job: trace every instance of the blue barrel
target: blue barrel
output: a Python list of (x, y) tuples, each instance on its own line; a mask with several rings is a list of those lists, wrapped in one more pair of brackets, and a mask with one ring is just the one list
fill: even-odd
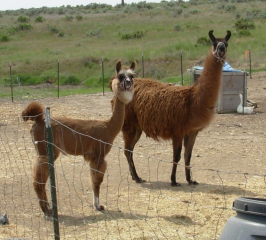
[(256, 198), (252, 198), (240, 197), (235, 200), (233, 204), (233, 208), (231, 208), (237, 212), (236, 216), (230, 217), (225, 226), (220, 236), (219, 240), (266, 240), (266, 199)]

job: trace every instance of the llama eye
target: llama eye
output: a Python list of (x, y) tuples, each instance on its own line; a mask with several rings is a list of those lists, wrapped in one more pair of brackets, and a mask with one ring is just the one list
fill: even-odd
[(118, 75), (118, 78), (120, 82), (124, 80), (125, 79), (125, 75)]

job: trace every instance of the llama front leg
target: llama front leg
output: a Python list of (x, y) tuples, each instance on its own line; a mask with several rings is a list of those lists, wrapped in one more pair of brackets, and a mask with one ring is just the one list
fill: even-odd
[(140, 178), (137, 173), (136, 170), (133, 159), (133, 152), (135, 145), (141, 137), (142, 131), (140, 128), (136, 128), (132, 129), (129, 130), (131, 130), (130, 133), (129, 133), (123, 129), (123, 136), (125, 144), (125, 149), (124, 153), (127, 159), (131, 176), (132, 176), (132, 179), (135, 180), (136, 183), (141, 183), (146, 182), (146, 181)]
[(197, 131), (193, 131), (195, 132), (190, 132), (189, 134), (185, 136), (184, 140), (185, 154), (184, 152), (185, 164), (185, 169), (186, 179), (189, 184), (195, 185), (199, 184), (197, 182), (192, 180), (191, 174), (190, 163), (192, 152), (196, 137), (198, 133)]
[(33, 185), (39, 201), (39, 204), (41, 208), (45, 215), (50, 215), (52, 214), (52, 210), (48, 202), (48, 199), (46, 193), (46, 183), (49, 176), (49, 171), (48, 158), (45, 156), (38, 156), (35, 162), (33, 169)]
[(99, 160), (91, 161), (89, 165), (90, 165), (90, 175), (91, 183), (93, 191), (93, 205), (95, 209), (100, 211), (105, 209), (103, 205), (100, 205), (99, 198), (100, 190), (100, 186), (103, 180), (105, 171), (106, 171), (107, 165), (106, 161), (102, 159)]
[(173, 163), (171, 177), (171, 185), (174, 186), (181, 186), (181, 184), (177, 183), (176, 180), (176, 173), (177, 165), (181, 158), (182, 144), (182, 139), (176, 138), (175, 137), (172, 141), (173, 147)]

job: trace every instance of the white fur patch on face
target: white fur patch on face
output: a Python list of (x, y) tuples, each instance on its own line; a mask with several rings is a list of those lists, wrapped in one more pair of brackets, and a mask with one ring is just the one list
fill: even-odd
[(122, 74), (129, 75), (127, 74), (134, 75), (135, 75), (135, 72), (131, 69), (124, 69), (120, 70), (121, 71), (117, 74)]
[(135, 90), (130, 90), (132, 91), (124, 91), (120, 93), (118, 97), (119, 97), (119, 99), (125, 103), (126, 104), (127, 104), (133, 99), (134, 91)]

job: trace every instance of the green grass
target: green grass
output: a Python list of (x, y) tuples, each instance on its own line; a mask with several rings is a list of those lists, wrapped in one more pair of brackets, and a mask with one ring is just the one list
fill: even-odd
[[(239, 13), (240, 18), (246, 18), (248, 11), (256, 10), (263, 11), (265, 3), (261, 1), (243, 2), (229, 1), (202, 1), (177, 2), (164, 2), (145, 5), (144, 3), (126, 5), (125, 8), (95, 5), (89, 7), (83, 6), (68, 8), (43, 9), (23, 11), (0, 12), (1, 19), (0, 34), (10, 32), (8, 36), (9, 41), (0, 43), (0, 83), (9, 76), (9, 63), (12, 62), (12, 74), (15, 79), (20, 76), (28, 76), (28, 83), (44, 83), (48, 78), (57, 79), (58, 59), (60, 64), (60, 85), (70, 76), (79, 80), (81, 85), (95, 88), (100, 87), (99, 82), (102, 77), (101, 59), (104, 58), (104, 73), (106, 80), (115, 74), (115, 63), (121, 59), (123, 64), (129, 64), (133, 60), (137, 61), (136, 73), (142, 77), (142, 52), (144, 57), (144, 67), (145, 77), (152, 77), (167, 82), (174, 81), (178, 82), (181, 77), (181, 70), (180, 55), (182, 51), (184, 72), (194, 66), (197, 61), (205, 59), (209, 46), (197, 44), (197, 40), (202, 37), (207, 38), (209, 30), (214, 30), (215, 37), (224, 37), (227, 30), (231, 30), (232, 36), (229, 42), (227, 61), (235, 69), (249, 69), (249, 65), (245, 57), (245, 51), (251, 46), (252, 56), (252, 68), (254, 72), (266, 69), (265, 44), (266, 18), (256, 16), (247, 20), (254, 22), (256, 28), (250, 30), (251, 36), (239, 36), (234, 25), (237, 21), (235, 13)], [(31, 25), (33, 29), (14, 31), (19, 24), (17, 20), (20, 15), (29, 15), (30, 20), (26, 23)], [(127, 33), (137, 33), (146, 32), (141, 37), (126, 40), (121, 37)], [(72, 16), (81, 15), (83, 20), (78, 20), (74, 17), (71, 21), (66, 21), (66, 16)], [(34, 22), (37, 16), (44, 18), (43, 22)], [(178, 23), (179, 31), (174, 30)], [(57, 36), (61, 32), (64, 36)]]

